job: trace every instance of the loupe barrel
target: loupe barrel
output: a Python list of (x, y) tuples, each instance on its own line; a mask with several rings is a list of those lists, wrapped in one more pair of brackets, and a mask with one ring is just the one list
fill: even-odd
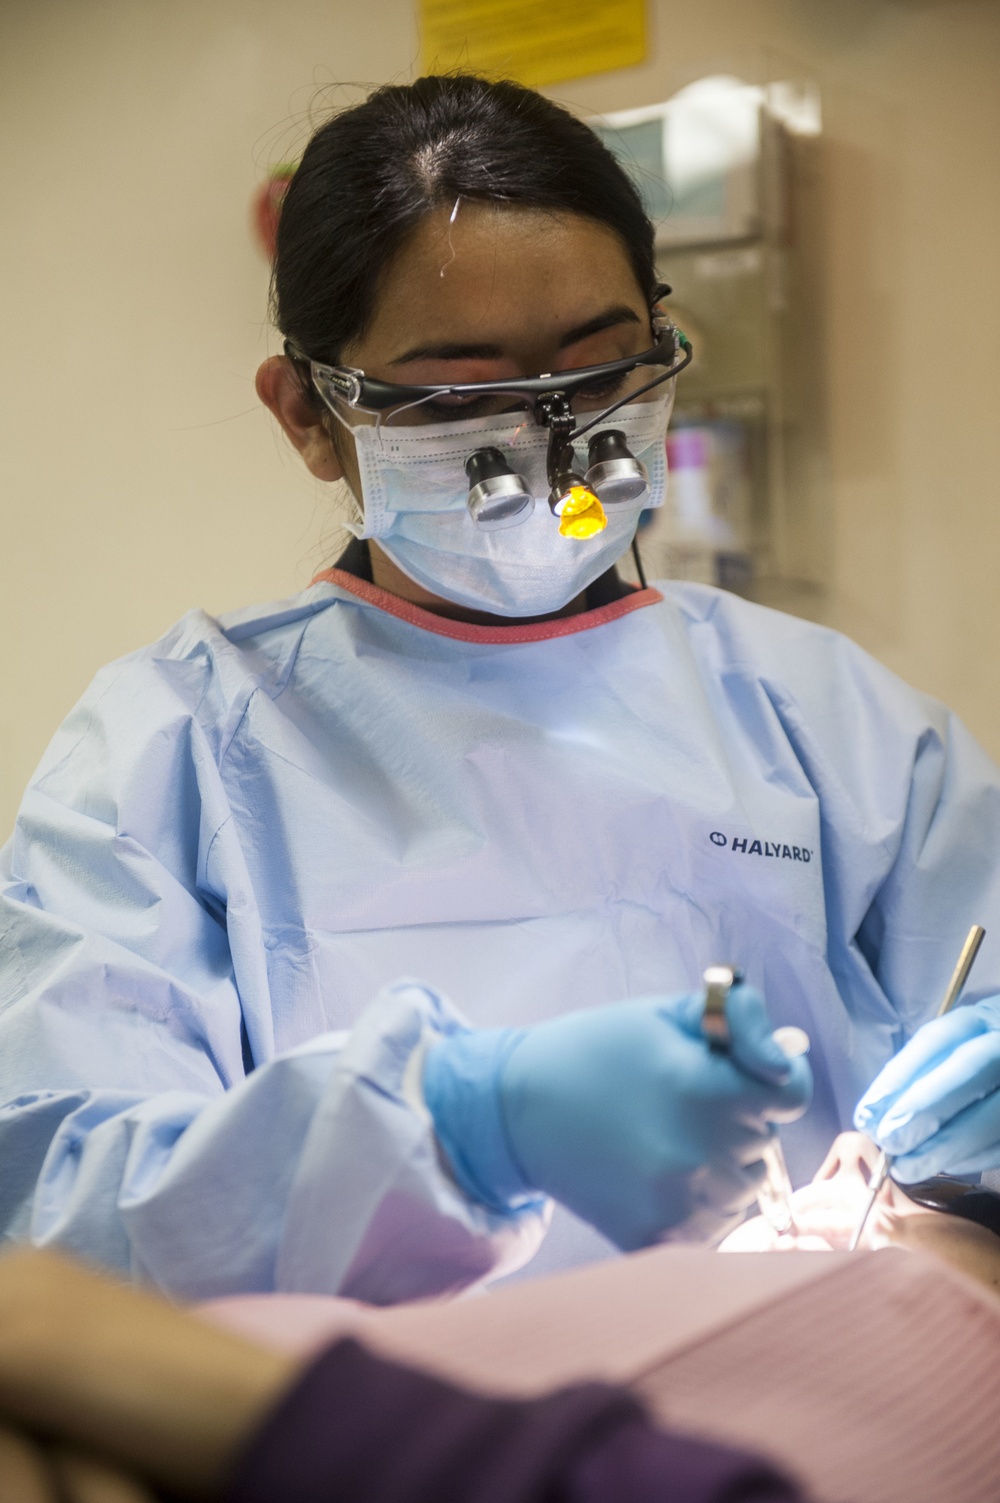
[(633, 456), (627, 445), (624, 433), (616, 429), (597, 431), (590, 440), (588, 452), (589, 466), (586, 475), (587, 483), (605, 505), (633, 503), (649, 493), (649, 477), (645, 466)]
[(486, 446), (473, 452), (466, 461), (465, 470), (471, 484), (467, 504), (471, 518), (484, 531), (497, 531), (517, 525), (527, 519), (534, 507), (534, 497), (522, 477), (514, 472), (503, 453), (498, 448)]

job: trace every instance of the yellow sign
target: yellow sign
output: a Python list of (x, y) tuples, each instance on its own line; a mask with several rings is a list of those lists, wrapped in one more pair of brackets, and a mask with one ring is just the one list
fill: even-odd
[(422, 65), (425, 72), (443, 72), (458, 68), (495, 77), (509, 77), (532, 87), (640, 64), (647, 56), (645, 0), (421, 0)]

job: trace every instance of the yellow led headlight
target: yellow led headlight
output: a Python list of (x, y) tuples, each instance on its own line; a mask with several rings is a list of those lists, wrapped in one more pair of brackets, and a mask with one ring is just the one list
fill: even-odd
[(572, 487), (559, 514), (560, 522), (559, 532), (562, 536), (583, 539), (596, 535), (607, 527), (607, 518), (599, 498), (585, 485), (579, 484)]
[(559, 532), (562, 536), (580, 539), (585, 539), (597, 534), (607, 526), (607, 518), (599, 498), (579, 476), (570, 474), (562, 477), (550, 496), (550, 508), (560, 522)]

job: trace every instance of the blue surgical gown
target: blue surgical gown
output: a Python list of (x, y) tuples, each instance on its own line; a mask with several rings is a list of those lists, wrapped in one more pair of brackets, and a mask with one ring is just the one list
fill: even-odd
[(563, 1010), (696, 988), (708, 963), (736, 962), (765, 994), (774, 1022), (808, 1030), (817, 1090), (809, 1113), (783, 1132), (794, 1179), (807, 1178), (880, 1066), (934, 1010), (971, 922), (989, 931), (968, 995), (1000, 991), (1000, 774), (957, 720), (836, 633), (703, 586), (671, 583), (553, 625), (484, 629), (430, 616), (336, 570), (297, 597), (216, 620), (193, 611), (160, 641), (104, 669), (57, 734), (23, 800), (14, 834), (0, 855), (0, 1221), (6, 1236), (66, 1248), (188, 1298), (271, 1288), (339, 1293), (382, 1303), (458, 1289), (517, 1266), (540, 1245), (546, 1218), (533, 1204), (504, 1215), (467, 1200), (442, 1164), (420, 1090), (420, 1061), (430, 1039), (455, 1027), (529, 1024)]

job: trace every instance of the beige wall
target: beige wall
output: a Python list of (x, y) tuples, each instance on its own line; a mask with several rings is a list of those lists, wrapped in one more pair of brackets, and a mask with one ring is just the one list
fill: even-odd
[[(10, 825), (19, 793), (54, 727), (101, 663), (152, 638), (192, 604), (216, 611), (300, 589), (337, 540), (328, 500), (275, 438), (251, 390), (255, 365), (275, 345), (264, 318), (268, 274), (247, 232), (247, 202), (264, 166), (301, 147), (318, 86), (409, 78), (418, 43), (411, 0), (196, 0), (35, 0), (0, 7), (0, 262), (3, 344), (0, 379), (0, 834)], [(898, 0), (651, 0), (655, 54), (646, 66), (554, 88), (552, 94), (583, 109), (610, 110), (657, 101), (704, 72), (733, 71), (755, 80), (800, 73), (820, 81), (825, 111), (827, 374), (830, 408), (830, 597), (824, 613), (910, 679), (954, 704), (995, 754), (1000, 754), (999, 456), (1000, 290), (995, 249), (1000, 239), (1000, 7), (992, 0), (921, 3)]]

